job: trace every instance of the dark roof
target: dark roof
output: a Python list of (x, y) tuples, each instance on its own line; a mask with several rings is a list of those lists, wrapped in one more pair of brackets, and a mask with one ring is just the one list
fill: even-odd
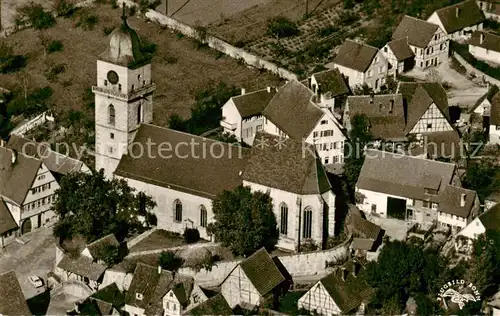
[(113, 283), (109, 285), (92, 294), (90, 297), (91, 298), (97, 299), (101, 301), (109, 303), (113, 306), (117, 308), (124, 306), (125, 302), (125, 297), (123, 293), (119, 290), (116, 284), (117, 283)]
[[(398, 196), (412, 198), (422, 200), (433, 200), (437, 202), (437, 196), (432, 196), (425, 193), (425, 188), (438, 190), (446, 185), (451, 183), (456, 169), (455, 164), (447, 163), (431, 160), (418, 158), (376, 150), (367, 150), (365, 160), (358, 179), (357, 188)], [(411, 170), (411, 176), (406, 176), (409, 170)]]
[(495, 191), (489, 195), (485, 200), (487, 201), (500, 202), (500, 191)]
[(276, 88), (270, 88), (270, 92), (266, 89), (256, 91), (237, 96), (231, 98), (242, 118), (245, 118), (261, 114), (267, 106), (276, 93)]
[(94, 262), (89, 258), (81, 255), (73, 259), (70, 255), (66, 254), (61, 260), (57, 266), (57, 267), (61, 269), (75, 274), (81, 276), (86, 277), (94, 281), (98, 281), (108, 267)]
[[(453, 33), (462, 29), (482, 23), (485, 19), (484, 13), (483, 13), (474, 0), (469, 0), (463, 2), (439, 9), (435, 11), (437, 14), (445, 30), (448, 34)], [(457, 8), (458, 10), (458, 17), (457, 14)]]
[(320, 72), (312, 74), (316, 81), (320, 86), (321, 93), (329, 93), (332, 98), (337, 96), (344, 95), (350, 93), (349, 87), (345, 79), (338, 69), (334, 67), (334, 69), (327, 70)]
[(406, 36), (405, 38), (397, 39), (391, 41), (387, 43), (387, 44), (395, 56), (398, 62), (399, 61), (403, 61), (407, 59), (411, 58), (415, 56), (407, 41), (407, 40)]
[(354, 237), (351, 246), (354, 249), (365, 250), (369, 251), (372, 250), (375, 242), (375, 240), (370, 238), (369, 239), (365, 238), (360, 238)]
[(490, 103), (491, 105), (494, 96), (500, 91), (497, 85), (491, 85), (488, 90), (485, 94), (481, 96), (475, 104), (469, 111), (469, 113), (473, 113), (477, 107), (479, 107), (481, 103), (485, 100), (488, 100)]
[(229, 305), (225, 299), (222, 294), (218, 294), (204, 302), (198, 305), (184, 314), (185, 315), (233, 315), (233, 312)]
[(500, 204), (497, 204), (489, 210), (480, 215), (479, 218), (486, 230), (500, 230)]
[[(349, 96), (347, 102), (349, 110), (348, 116), (352, 119), (356, 115), (365, 114), (369, 121), (370, 132), (375, 139), (392, 139), (406, 137), (405, 122), (405, 114), (403, 104), (403, 99), (401, 94), (389, 94), (387, 95), (374, 95), (373, 98), (370, 96)], [(391, 102), (393, 101), (393, 108), (391, 113)]]
[(87, 245), (86, 248), (88, 249), (94, 260), (101, 259), (102, 251), (108, 246), (114, 246), (119, 248), (120, 244), (114, 235), (115, 234), (110, 234), (108, 235), (103, 237)]
[(378, 51), (378, 48), (365, 44), (360, 43), (347, 39), (341, 46), (333, 62), (335, 64), (359, 71), (364, 73), (368, 69), (372, 62)]
[(18, 226), (4, 201), (0, 197), (0, 235), (1, 235), (14, 229), (18, 229)]
[(354, 232), (357, 236), (371, 239), (376, 240), (379, 236), (381, 232), (381, 227), (365, 219), (360, 216), (354, 214), (350, 214), (346, 220), (346, 225), (349, 225)]
[[(139, 158), (134, 158), (133, 152), (129, 155), (123, 156), (115, 172), (116, 175), (204, 197), (212, 198), (224, 190), (231, 190), (240, 185), (242, 180), (240, 174), (244, 169), (250, 150), (239, 146), (208, 139), (202, 137), (147, 124), (142, 124), (139, 128), (133, 142), (143, 145), (143, 148), (151, 148), (151, 155), (143, 155)], [(186, 147), (182, 144), (195, 144)]]
[(424, 141), (424, 144), (426, 144), (426, 151), (428, 156), (432, 158), (435, 157), (441, 157), (453, 159), (458, 159), (465, 158), (467, 155), (464, 144), (461, 139), (459, 134), (455, 129), (450, 131), (438, 132), (426, 133), (422, 133)]
[[(289, 137), (301, 140), (308, 137), (311, 132), (315, 127), (318, 121), (323, 117), (324, 113), (318, 106), (311, 101), (313, 93), (309, 88), (297, 81), (292, 80), (279, 89), (262, 114), (267, 118)], [(300, 116), (300, 120), (296, 119)]]
[(491, 103), (490, 118), (490, 125), (500, 125), (500, 93), (497, 93), (492, 99)]
[(26, 155), (41, 159), (48, 169), (52, 172), (65, 175), (71, 172), (77, 172), (81, 170), (84, 164), (78, 160), (51, 150), (49, 144), (39, 143), (17, 135), (11, 135), (7, 144), (7, 148), (15, 150)]
[[(443, 189), (439, 191), (437, 202), (439, 203), (439, 211), (449, 214), (458, 216), (463, 218), (467, 218), (471, 211), (475, 201), (476, 197), (476, 192), (471, 190), (449, 185), (446, 185)], [(463, 193), (465, 196), (465, 203), (463, 207), (461, 205), (461, 197)]]
[(331, 189), (331, 187), (325, 171), (321, 163), (315, 155), (315, 149), (313, 145), (305, 144), (301, 141), (288, 138), (283, 138), (265, 133), (260, 132), (256, 134), (250, 158), (243, 174), (243, 180), (264, 185), (270, 187), (299, 194), (321, 194)]
[(496, 0), (486, 0), (485, 2), (487, 3), (483, 4), (483, 9), (482, 7), (483, 12), (486, 12), (491, 13), (496, 15), (500, 15), (500, 3)]
[[(480, 47), (489, 50), (497, 52), (500, 52), (500, 36), (496, 34), (490, 32), (477, 30), (472, 35), (470, 40), (469, 41), (469, 45)], [(483, 40), (481, 43), (481, 36), (483, 36)]]
[(14, 271), (11, 271), (0, 275), (0, 314), (8, 316), (32, 315), (32, 314), (27, 304), (23, 293), (16, 275)]
[[(343, 315), (359, 307), (361, 303), (370, 301), (375, 294), (375, 290), (369, 286), (365, 279), (365, 271), (364, 267), (354, 267), (351, 262), (347, 262), (343, 267), (330, 274), (319, 281), (343, 313)], [(342, 278), (343, 269), (346, 269), (349, 273), (345, 281)], [(355, 277), (352, 273), (356, 269), (360, 269)]]
[(12, 162), (12, 156), (16, 152), (4, 147), (0, 147), (0, 195), (5, 197), (13, 201), (19, 205), (22, 205), (28, 192), (31, 187), (39, 169), (42, 163), (40, 160), (18, 153), (16, 161), (13, 165)]
[(417, 18), (405, 15), (400, 22), (393, 33), (392, 38), (396, 40), (401, 39), (407, 39), (407, 44), (421, 48), (426, 48), (433, 36), (436, 32), (438, 30), (439, 26)]
[(258, 292), (263, 296), (271, 291), (285, 281), (285, 277), (281, 273), (271, 257), (265, 248), (261, 248), (242, 262), (239, 265)]

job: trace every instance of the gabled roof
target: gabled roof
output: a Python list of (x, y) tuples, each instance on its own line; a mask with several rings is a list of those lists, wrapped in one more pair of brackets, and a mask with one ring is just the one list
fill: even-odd
[(262, 248), (240, 263), (239, 265), (261, 296), (264, 296), (282, 283), (286, 279), (281, 273), (271, 257), (265, 248)]
[(314, 77), (316, 81), (320, 86), (321, 93), (330, 93), (331, 98), (350, 93), (349, 87), (345, 79), (338, 69), (336, 68), (315, 73), (310, 76)]
[(438, 16), (445, 30), (449, 34), (481, 23), (486, 20), (484, 14), (474, 0), (468, 0), (463, 2), (445, 7), (437, 10), (435, 12)]
[(0, 314), (8, 316), (31, 315), (32, 314), (27, 304), (23, 293), (16, 275), (14, 271), (10, 271), (0, 275)]
[(15, 150), (26, 155), (41, 159), (48, 169), (52, 172), (65, 175), (71, 172), (78, 172), (84, 167), (84, 163), (78, 160), (51, 150), (48, 144), (39, 143), (14, 134), (11, 135), (7, 144), (7, 148)]
[(249, 117), (261, 114), (267, 106), (276, 93), (276, 88), (270, 88), (269, 91), (266, 89), (256, 91), (243, 94), (244, 95), (235, 96), (231, 98), (237, 109), (243, 119)]
[(147, 124), (141, 124), (134, 139), (134, 143), (142, 144), (143, 148), (150, 148), (152, 155), (146, 153), (137, 159), (138, 154), (124, 155), (115, 171), (115, 175), (140, 181), (208, 198), (212, 198), (224, 190), (231, 190), (240, 185), (242, 180), (240, 174), (244, 169), (250, 150), (239, 146), (221, 142), (169, 129)]
[[(279, 89), (273, 98), (263, 112), (263, 115), (268, 119), (287, 135), (292, 138), (301, 140), (309, 135), (324, 114), (322, 110), (315, 104), (311, 101), (314, 93), (304, 85), (297, 81), (292, 80)], [(296, 119), (300, 117), (300, 121)]]
[(346, 220), (346, 225), (348, 225), (355, 231), (356, 235), (374, 240), (378, 238), (382, 230), (381, 227), (365, 219), (360, 216), (354, 214), (350, 214)]
[[(319, 281), (340, 309), (343, 314), (346, 314), (359, 307), (361, 303), (370, 301), (375, 294), (375, 290), (369, 286), (365, 279), (365, 271), (364, 267), (357, 268), (359, 269), (355, 277), (352, 273), (354, 267), (351, 262), (347, 262), (343, 267), (330, 274)], [(346, 269), (349, 273), (345, 281), (342, 278), (343, 269)]]
[(360, 43), (347, 39), (340, 47), (339, 51), (336, 56), (333, 62), (335, 64), (343, 66), (347, 68), (353, 69), (363, 73), (368, 69), (372, 62), (378, 51), (378, 48), (365, 44)]
[(103, 237), (87, 245), (86, 248), (88, 249), (94, 260), (101, 259), (100, 256), (102, 255), (102, 251), (108, 246), (114, 246), (119, 248), (120, 244), (114, 235), (115, 234), (110, 234), (108, 235)]
[[(4, 147), (0, 147), (0, 196), (4, 196), (6, 198), (11, 200), (20, 205), (24, 202), (25, 198), (35, 179), (42, 162), (38, 159), (27, 156)], [(13, 165), (12, 160), (13, 154), (17, 156), (16, 161)]]
[(497, 93), (492, 99), (491, 103), (490, 118), (490, 125), (500, 125), (500, 93)]
[(12, 215), (4, 201), (0, 197), (0, 235), (1, 235), (12, 230), (19, 228)]
[(450, 131), (437, 132), (427, 133), (422, 133), (423, 138), (426, 145), (427, 145), (425, 149), (428, 156), (431, 157), (441, 157), (453, 159), (459, 159), (467, 157), (467, 153), (464, 142), (461, 139), (459, 134), (455, 129)]
[(125, 301), (125, 297), (123, 293), (118, 288), (116, 283), (113, 283), (107, 286), (92, 294), (90, 298), (99, 300), (103, 302), (110, 303), (114, 307), (119, 308), (124, 306)]
[[(458, 216), (463, 218), (467, 218), (472, 210), (477, 195), (475, 191), (470, 190), (450, 185), (446, 185), (439, 193), (437, 201), (439, 205), (439, 211), (449, 214)], [(465, 197), (465, 202), (464, 206), (461, 206), (461, 199), (462, 193)]]
[[(364, 163), (357, 182), (357, 188), (404, 197), (422, 200), (431, 200), (437, 202), (437, 196), (433, 196), (425, 193), (425, 189), (439, 190), (451, 183), (454, 176), (456, 167), (455, 164), (417, 158), (383, 151), (373, 150), (367, 150)], [(411, 171), (411, 176), (406, 176), (410, 169)]]
[(485, 228), (485, 229), (490, 230), (500, 230), (500, 204), (497, 204), (494, 206), (489, 210), (485, 212), (479, 216), (479, 219)]
[(184, 314), (185, 315), (198, 315), (202, 316), (207, 315), (222, 315), (226, 316), (233, 315), (233, 312), (229, 305), (225, 299), (222, 294), (218, 294), (204, 302), (198, 305)]
[(405, 37), (406, 38), (396, 39), (391, 41), (387, 43), (388, 46), (391, 50), (395, 56), (398, 62), (411, 58), (415, 56), (412, 50), (408, 44), (407, 38)]
[[(469, 41), (469, 45), (480, 47), (489, 50), (496, 52), (500, 52), (500, 36), (496, 34), (490, 32), (478, 30), (476, 30), (472, 35), (470, 40)], [(481, 36), (483, 36), (483, 41), (481, 41)]]
[(92, 259), (81, 255), (75, 258), (73, 258), (66, 253), (57, 266), (59, 268), (65, 271), (73, 273), (80, 276), (86, 277), (94, 281), (98, 281), (105, 271), (107, 267), (98, 263), (93, 262)]
[(305, 144), (301, 141), (295, 140), (288, 138), (283, 138), (265, 133), (260, 132), (255, 135), (254, 145), (251, 152), (251, 156), (243, 173), (243, 180), (298, 194), (321, 194), (331, 189), (326, 173), (321, 163), (315, 155), (315, 149), (313, 145)]
[(488, 100), (490, 103), (491, 105), (494, 96), (500, 91), (498, 87), (498, 86), (493, 84), (493, 85), (490, 86), (487, 92), (483, 95), (478, 100), (475, 104), (469, 111), (469, 113), (473, 113), (476, 109), (476, 108), (480, 106), (483, 101)]
[(400, 22), (393, 33), (392, 38), (394, 40), (407, 39), (407, 44), (421, 48), (426, 48), (429, 43), (436, 32), (439, 28), (439, 26), (417, 18), (405, 15)]

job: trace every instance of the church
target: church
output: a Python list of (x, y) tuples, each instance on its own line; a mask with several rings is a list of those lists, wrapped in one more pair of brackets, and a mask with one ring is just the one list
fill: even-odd
[(273, 207), (280, 234), (278, 247), (294, 251), (305, 241), (312, 241), (321, 247), (329, 236), (334, 236), (335, 214), (335, 199), (330, 182), (313, 145), (304, 144), (300, 141), (263, 133), (254, 136), (259, 140), (251, 149), (153, 125), (153, 94), (155, 87), (152, 78), (150, 57), (142, 52), (138, 35), (128, 24), (124, 14), (121, 25), (109, 35), (109, 46), (97, 61), (97, 84), (91, 88), (95, 95), (95, 120), (96, 170), (103, 169), (106, 177), (118, 177), (126, 180), (130, 186), (153, 197), (157, 205), (154, 210), (158, 220), (158, 228), (181, 233), (187, 228), (197, 228), (202, 238), (210, 239), (206, 226), (214, 221), (211, 201), (224, 190), (231, 190), (241, 185), (249, 186), (254, 191), (267, 192), (273, 198)]

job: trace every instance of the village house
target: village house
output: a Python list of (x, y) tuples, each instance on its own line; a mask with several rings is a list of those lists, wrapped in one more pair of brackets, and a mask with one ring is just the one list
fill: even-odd
[(345, 76), (349, 86), (352, 88), (366, 84), (376, 92), (380, 90), (385, 84), (388, 68), (388, 62), (378, 48), (366, 44), (358, 43), (352, 40), (347, 39), (340, 47), (336, 56), (331, 65), (327, 65), (328, 68), (338, 68), (341, 73)]
[(250, 187), (252, 191), (259, 191), (268, 193), (273, 201), (273, 210), (277, 221), (280, 234), (277, 247), (295, 251), (304, 240), (309, 240), (321, 247), (328, 236), (334, 236), (335, 220), (335, 196), (332, 192), (332, 188), (322, 164), (316, 156), (314, 147), (292, 139), (283, 140), (276, 136), (260, 133), (255, 138), (260, 142), (252, 148), (251, 155), (242, 176), (243, 185)]
[(492, 97), (491, 104), (489, 122), (489, 136), (488, 143), (493, 144), (500, 144), (500, 94), (497, 92), (493, 98)]
[(489, 117), (493, 99), (498, 92), (500, 91), (497, 85), (490, 85), (487, 92), (479, 98), (477, 102), (474, 105), (469, 111), (470, 114), (474, 113), (483, 117)]
[(113, 233), (108, 235), (103, 237), (91, 243), (86, 245), (86, 247), (82, 250), (81, 255), (91, 259), (93, 261), (102, 264), (106, 264), (101, 258), (104, 253), (110, 249), (107, 247), (114, 247), (119, 248), (120, 244)]
[(476, 2), (479, 7), (483, 12), (486, 18), (492, 20), (496, 20), (496, 21), (500, 20), (500, 3), (496, 0), (480, 0)]
[(495, 191), (485, 198), (484, 207), (484, 211), (486, 211), (490, 209), (497, 204), (500, 203), (500, 191)]
[(87, 298), (81, 303), (75, 303), (75, 309), (69, 315), (110, 315), (117, 316), (122, 315), (121, 311), (124, 305), (125, 297), (123, 293), (117, 287), (116, 282), (102, 288), (98, 291), (94, 293)]
[[(471, 241), (475, 240), (479, 235), (483, 234), (488, 230), (500, 230), (500, 204), (496, 204), (495, 206), (481, 214), (473, 220), (465, 227), (459, 232), (457, 236), (462, 236), (467, 237)], [(456, 242), (459, 243), (458, 239)]]
[[(478, 215), (480, 203), (476, 192), (462, 188), (455, 164), (417, 158), (404, 155), (375, 150), (368, 150), (364, 153), (366, 157), (356, 185), (356, 190), (358, 197), (357, 205), (362, 211), (384, 217), (398, 218), (414, 223), (424, 223), (429, 224), (435, 221), (441, 226), (450, 228), (454, 234), (467, 225)], [(411, 170), (411, 176), (401, 176)]]
[(10, 271), (0, 275), (0, 284), (2, 285), (0, 288), (0, 315), (4, 315), (8, 316), (13, 315), (33, 315), (28, 306), (20, 285), (17, 277), (14, 271)]
[(477, 59), (492, 62), (500, 65), (500, 36), (490, 32), (484, 31), (475, 31), (472, 35), (469, 41), (469, 52)]
[(303, 84), (297, 81), (291, 81), (280, 88), (263, 113), (264, 119), (264, 132), (284, 138), (289, 138), (297, 140), (316, 146), (318, 155), (324, 165), (335, 165), (343, 164), (345, 135), (340, 124), (330, 110), (320, 107), (313, 101), (317, 95)]
[(327, 316), (334, 315), (345, 315), (353, 313), (360, 315), (365, 314), (367, 304), (371, 301), (375, 294), (375, 290), (369, 286), (363, 278), (366, 269), (359, 263), (355, 261), (348, 261), (342, 267), (338, 268), (333, 272), (316, 283), (298, 300), (298, 310), (304, 309), (314, 314)]
[(400, 74), (413, 68), (415, 64), (415, 54), (411, 47), (408, 45), (408, 41), (406, 37), (405, 38), (395, 39), (387, 43), (382, 49), (382, 53), (388, 62), (388, 75), (392, 75), (396, 78), (398, 74)]
[(181, 315), (188, 310), (197, 305), (207, 300), (207, 298), (200, 287), (195, 283), (193, 277), (184, 276), (170, 271), (164, 270), (160, 267), (154, 267), (142, 263), (138, 263), (135, 269), (133, 277), (125, 297), (125, 306), (123, 310), (131, 315), (159, 315), (163, 316), (172, 315)]
[(470, 39), (473, 31), (480, 30), (483, 28), (483, 23), (486, 19), (484, 14), (478, 6), (475, 0), (468, 0), (463, 2), (445, 7), (437, 10), (426, 20), (429, 22), (438, 25), (444, 30), (449, 40), (453, 40), (457, 41)]
[(33, 229), (44, 226), (47, 222), (56, 217), (55, 213), (51, 210), (52, 204), (56, 198), (55, 192), (59, 187), (58, 183), (48, 168), (41, 160), (34, 158), (4, 147), (0, 147), (0, 205), (4, 204), (10, 212), (10, 217), (3, 211), (4, 219), (8, 224), (11, 215), (19, 229), (9, 229), (8, 232), (4, 232), (4, 237), (7, 237), (6, 242), (9, 237), (18, 236), (29, 232)]
[(227, 302), (224, 298), (222, 294), (217, 294), (206, 301), (196, 306), (183, 314), (184, 315), (210, 315), (229, 316), (234, 314)]
[(405, 15), (396, 28), (392, 36), (393, 41), (387, 44), (393, 53), (405, 57), (409, 56), (408, 48), (405, 45), (409, 46), (414, 55), (415, 66), (419, 68), (425, 68), (431, 66), (436, 66), (448, 59), (449, 46), (449, 42), (445, 32), (437, 24), (433, 24), (410, 16)]
[(345, 220), (345, 231), (353, 237), (351, 247), (355, 254), (361, 255), (369, 251), (375, 251), (382, 243), (382, 239), (384, 235), (384, 230), (379, 226), (365, 219), (356, 207), (351, 207)]
[(224, 297), (231, 308), (238, 306), (249, 309), (252, 309), (257, 306), (262, 306), (267, 302), (276, 303), (279, 297), (287, 292), (292, 284), (292, 280), (288, 279), (289, 275), (286, 271), (282, 273), (265, 248), (262, 248), (237, 265), (227, 276), (221, 284), (221, 293)]
[(346, 80), (338, 69), (334, 68), (312, 74), (310, 78), (307, 79), (307, 87), (312, 90), (315, 95), (312, 100), (323, 109), (328, 109), (330, 112), (335, 113), (335, 108), (341, 108), (345, 102), (346, 98), (351, 92)]

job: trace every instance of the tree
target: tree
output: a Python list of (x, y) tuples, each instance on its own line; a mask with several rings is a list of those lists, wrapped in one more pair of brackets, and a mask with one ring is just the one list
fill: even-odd
[(469, 189), (475, 190), (478, 194), (481, 201), (485, 201), (483, 200), (492, 193), (500, 188), (500, 171), (495, 160), (487, 158), (484, 158), (480, 160), (476, 160), (469, 162), (466, 172), (466, 176), (464, 182), (464, 186)]
[(139, 231), (150, 224), (145, 219), (146, 215), (154, 208), (156, 204), (151, 197), (144, 194), (135, 194), (135, 189), (129, 187), (125, 180), (115, 178), (111, 180), (105, 179), (103, 169), (96, 174), (72, 173), (61, 179), (60, 187), (56, 192), (57, 198), (52, 208), (60, 218), (59, 222), (54, 226), (54, 236), (61, 238), (69, 238), (80, 234), (89, 243), (111, 233), (115, 234), (119, 240), (123, 240), (130, 232)]
[(99, 252), (98, 257), (104, 261), (109, 267), (117, 264), (121, 262), (123, 259), (125, 255), (120, 246), (116, 246), (108, 244), (103, 247), (102, 248)]
[(344, 167), (346, 179), (352, 193), (353, 192), (363, 164), (364, 162), (364, 155), (363, 151), (366, 144), (372, 140), (372, 136), (368, 129), (369, 123), (368, 119), (366, 115), (355, 115), (351, 120), (351, 130), (349, 133), (350, 141), (346, 143), (344, 156), (345, 160)]
[(482, 234), (474, 241), (472, 257), (470, 263), (470, 267), (467, 274), (467, 279), (476, 286), (483, 298), (489, 296), (489, 293), (492, 288), (496, 291), (496, 287), (500, 282), (500, 232), (493, 230), (488, 230), (483, 234)]
[(230, 249), (234, 253), (238, 255), (247, 255), (251, 254), (263, 246), (271, 250), (275, 245), (279, 236), (276, 219), (273, 212), (273, 208), (272, 199), (269, 195), (259, 191), (252, 193), (249, 187), (244, 187), (240, 186), (232, 191), (225, 191), (219, 194), (213, 201), (213, 210), (215, 218), (214, 229), (215, 239)]
[(158, 265), (162, 267), (164, 269), (170, 271), (176, 271), (184, 264), (184, 260), (181, 258), (176, 256), (174, 252), (170, 251), (162, 251), (158, 260)]
[(268, 21), (268, 28), (267, 33), (272, 36), (275, 36), (277, 39), (285, 37), (290, 37), (299, 34), (299, 30), (297, 24), (282, 16), (277, 17), (273, 18)]
[(374, 94), (374, 90), (369, 86), (365, 83), (361, 85), (356, 85), (353, 89), (353, 94), (358, 95), (367, 95)]
[(36, 4), (33, 2), (25, 5), (18, 8), (17, 10), (16, 25), (22, 25), (28, 22), (34, 29), (38, 30), (50, 28), (56, 24), (56, 20), (52, 14), (48, 12), (46, 12), (40, 4)]

